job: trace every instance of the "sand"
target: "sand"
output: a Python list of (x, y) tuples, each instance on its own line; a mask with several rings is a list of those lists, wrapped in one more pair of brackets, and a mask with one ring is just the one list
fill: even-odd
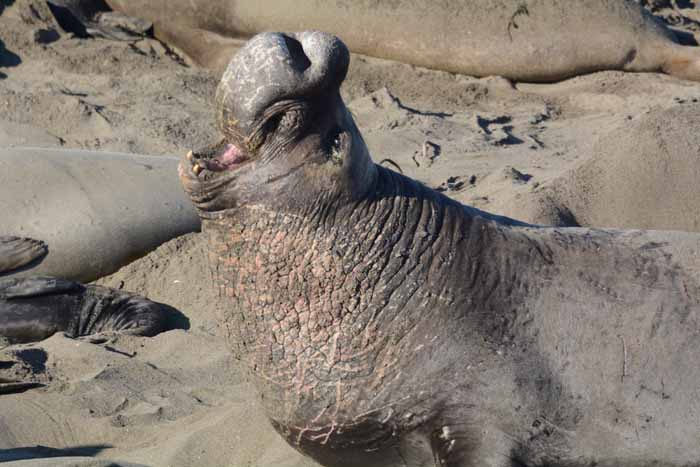
[[(533, 223), (629, 228), (700, 230), (700, 135), (700, 85), (657, 74), (596, 73), (549, 85), (515, 84), (498, 77), (475, 79), (355, 55), (343, 93), (375, 158), (463, 202)], [(6, 348), (0, 352), (0, 378), (17, 378), (45, 385), (21, 394), (0, 395), (0, 460), (14, 466), (103, 466), (106, 459), (119, 460), (118, 465), (183, 466), (289, 466), (316, 465), (287, 446), (267, 424), (242, 369), (231, 356), (218, 326), (216, 296), (210, 285), (205, 246), (200, 235), (192, 234), (173, 240), (99, 283), (137, 292), (177, 308), (189, 318), (189, 329), (171, 331), (152, 338), (123, 337), (102, 346), (57, 335), (40, 343)], [(176, 155), (212, 141), (217, 134), (213, 124), (212, 99), (218, 77), (209, 71), (188, 67), (175, 51), (152, 39), (121, 41), (77, 37), (60, 29), (43, 0), (0, 0), (0, 146), (43, 146)], [(698, 9), (690, 2), (646, 1), (656, 13), (684, 32), (684, 40), (692, 42), (700, 29)]]

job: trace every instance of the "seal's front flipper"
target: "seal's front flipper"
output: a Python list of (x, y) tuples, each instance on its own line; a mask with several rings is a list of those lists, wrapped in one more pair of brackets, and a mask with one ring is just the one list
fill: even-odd
[(17, 269), (30, 263), (46, 255), (48, 251), (47, 245), (43, 241), (27, 238), (23, 238), (8, 236), (0, 236), (0, 273), (8, 272)]
[(85, 288), (81, 284), (68, 280), (49, 277), (40, 277), (20, 278), (13, 278), (0, 280), (0, 303), (4, 300), (14, 300), (25, 299), (63, 293), (80, 291)]
[(42, 340), (58, 332), (70, 332), (80, 320), (81, 315), (87, 314), (83, 305), (83, 299), (85, 287), (76, 282), (47, 277), (32, 277), (30, 278), (14, 278), (0, 279), (0, 338), (11, 344), (31, 342)]
[(85, 285), (68, 280), (49, 277), (12, 278), (0, 279), (0, 339), (12, 344), (32, 342), (42, 340), (58, 332), (63, 332), (71, 338), (90, 336), (96, 342), (107, 342), (119, 335), (153, 336), (166, 330), (181, 327), (180, 313), (175, 309), (134, 294), (95, 285)]
[(144, 297), (134, 294), (95, 285), (86, 285), (83, 303), (85, 311), (74, 333), (74, 337), (85, 336), (91, 343), (103, 343), (112, 341), (119, 335), (154, 336), (172, 327), (169, 320), (179, 312), (166, 305), (152, 301)]

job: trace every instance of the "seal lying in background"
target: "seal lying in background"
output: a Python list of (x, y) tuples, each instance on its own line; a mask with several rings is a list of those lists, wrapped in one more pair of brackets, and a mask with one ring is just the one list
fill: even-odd
[[(0, 337), (11, 344), (39, 341), (61, 331), (71, 337), (95, 336), (117, 333), (152, 336), (165, 330), (171, 308), (136, 295), (100, 286), (80, 284), (69, 280), (49, 277), (0, 278)], [(28, 238), (0, 236), (0, 274), (9, 273), (42, 257), (48, 250), (44, 242)]]
[(168, 307), (151, 301), (140, 296), (95, 285), (85, 285), (67, 280), (45, 277), (0, 279), (0, 338), (11, 344), (31, 342), (42, 340), (58, 332), (62, 332), (71, 337), (93, 336), (97, 338), (116, 333), (147, 336), (153, 336), (165, 330), (168, 317)]
[[(2, 148), (0, 154), (0, 233), (38, 239), (48, 243), (48, 252), (43, 259), (10, 274), (17, 277), (43, 275), (88, 282), (116, 271), (122, 266), (148, 253), (167, 240), (200, 229), (199, 218), (184, 194), (175, 174), (177, 162), (174, 158), (56, 149)], [(0, 251), (7, 262), (13, 256), (0, 245)]]
[[(26, 343), (42, 340), (58, 332), (63, 332), (71, 338), (89, 336), (95, 341), (117, 334), (153, 336), (169, 328), (169, 323), (178, 313), (170, 307), (149, 300), (140, 296), (95, 285), (83, 285), (69, 280), (47, 277), (0, 279), (0, 344)], [(46, 244), (34, 239), (0, 236), (0, 274), (7, 273), (40, 259), (47, 251)], [(37, 387), (37, 383), (8, 380), (0, 376), (0, 394), (20, 391)]]
[(337, 38), (317, 31), (287, 35), (268, 33), (254, 37), (231, 62), (217, 92), (217, 111), (224, 140), (212, 148), (189, 154), (180, 167), (181, 180), (200, 213), (208, 240), (216, 285), (229, 307), (224, 319), (235, 351), (250, 369), (272, 424), (291, 444), (326, 465), (541, 466), (684, 466), (700, 464), (700, 417), (696, 415), (700, 369), (700, 235), (686, 233), (547, 228), (526, 225), (464, 206), (406, 177), (374, 164), (338, 90), (349, 64), (349, 52)]
[[(151, 336), (158, 334), (165, 329), (169, 307), (151, 301), (139, 296), (99, 286), (81, 284), (65, 279), (46, 277), (0, 279), (0, 338), (11, 344), (38, 341), (46, 338), (57, 332), (63, 332), (72, 337), (117, 333)], [(0, 274), (10, 272), (42, 257), (47, 251), (46, 244), (35, 239), (0, 236)]]
[(632, 0), (447, 0), (436, 3), (419, 0), (400, 0), (388, 2), (373, 0), (340, 1), (251, 0), (106, 0), (112, 8), (132, 16), (144, 18), (154, 23), (156, 36), (179, 49), (201, 66), (221, 69), (229, 59), (232, 47), (222, 47), (223, 37), (246, 38), (263, 31), (278, 30), (318, 29), (331, 32), (343, 38), (353, 52), (395, 60), (425, 67), (476, 76), (498, 75), (521, 81), (554, 81), (601, 70), (662, 71), (685, 79), (700, 80), (700, 49), (679, 45), (673, 33)]

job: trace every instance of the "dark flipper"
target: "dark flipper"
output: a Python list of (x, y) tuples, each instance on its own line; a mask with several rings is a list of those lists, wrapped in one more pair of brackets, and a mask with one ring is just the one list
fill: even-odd
[(106, 335), (123, 334), (153, 336), (167, 329), (173, 328), (173, 320), (182, 322), (180, 313), (172, 308), (137, 295), (126, 292), (93, 285), (83, 285), (76, 282), (46, 277), (0, 279), (0, 339), (4, 339), (11, 344), (31, 342), (44, 339), (58, 332), (62, 332), (73, 338), (94, 335)]
[(24, 298), (25, 299), (42, 296), (59, 294), (74, 291), (82, 290), (84, 287), (77, 282), (49, 277), (40, 277), (20, 278), (13, 278), (0, 280), (0, 300), (4, 300)]
[(0, 395), (5, 394), (14, 394), (24, 392), (28, 390), (45, 386), (40, 383), (30, 382), (4, 381), (0, 379)]
[(49, 249), (44, 242), (38, 240), (8, 236), (0, 236), (0, 274), (14, 270), (26, 265), (46, 255)]
[(80, 37), (101, 37), (112, 40), (135, 41), (151, 35), (153, 27), (152, 23), (143, 19), (133, 18), (110, 10), (109, 6), (102, 0), (47, 0), (50, 9), (61, 28)]
[[(178, 311), (166, 305), (154, 302), (140, 296), (117, 290), (48, 277), (0, 279), (0, 345), (25, 343), (43, 340), (58, 332), (62, 332), (72, 338), (89, 337), (96, 343), (124, 334), (144, 336), (153, 336), (165, 330), (180, 327), (188, 327), (188, 322)], [(21, 358), (13, 360), (11, 356), (32, 358), (36, 352), (9, 349), (8, 358), (0, 358), (0, 394), (16, 393), (43, 386), (41, 379), (43, 364), (39, 360), (26, 362)]]
[(173, 312), (180, 313), (166, 305), (152, 301), (144, 297), (134, 294), (94, 285), (87, 285), (85, 289), (84, 305), (81, 311), (81, 322), (68, 334), (75, 337), (80, 336), (119, 334), (124, 334), (144, 336), (154, 336), (169, 328), (168, 323)]
[[(88, 336), (96, 343), (121, 334), (152, 336), (174, 327), (174, 322), (182, 321), (182, 315), (176, 310), (134, 294), (98, 286), (86, 285), (71, 281), (48, 277), (0, 279), (0, 345), (40, 341), (60, 331), (73, 338)], [(8, 348), (8, 358), (0, 358), (0, 395), (17, 393), (44, 386), (42, 382), (43, 364), (40, 358), (30, 361), (36, 353), (27, 350), (13, 351)], [(14, 357), (28, 357), (27, 361)]]

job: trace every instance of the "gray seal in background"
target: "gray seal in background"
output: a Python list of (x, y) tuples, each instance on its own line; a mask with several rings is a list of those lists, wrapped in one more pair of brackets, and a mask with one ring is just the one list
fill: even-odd
[(180, 50), (201, 66), (222, 70), (239, 44), (226, 39), (245, 39), (266, 31), (322, 30), (339, 36), (353, 52), (451, 72), (477, 76), (501, 75), (512, 80), (550, 82), (601, 70), (621, 70), (639, 72), (664, 72), (685, 79), (700, 81), (700, 48), (680, 45), (673, 32), (633, 0), (392, 0), (148, 0), (106, 0), (117, 11), (153, 22), (156, 37)]
[[(146, 254), (170, 239), (200, 229), (200, 221), (178, 182), (176, 158), (162, 156), (148, 156), (63, 149), (0, 148), (0, 230), (4, 236), (25, 237), (43, 241), (48, 249), (46, 254), (20, 269), (0, 276), (52, 276), (84, 282), (88, 282), (116, 271), (124, 265)], [(0, 245), (5, 261), (9, 261), (11, 245)]]

